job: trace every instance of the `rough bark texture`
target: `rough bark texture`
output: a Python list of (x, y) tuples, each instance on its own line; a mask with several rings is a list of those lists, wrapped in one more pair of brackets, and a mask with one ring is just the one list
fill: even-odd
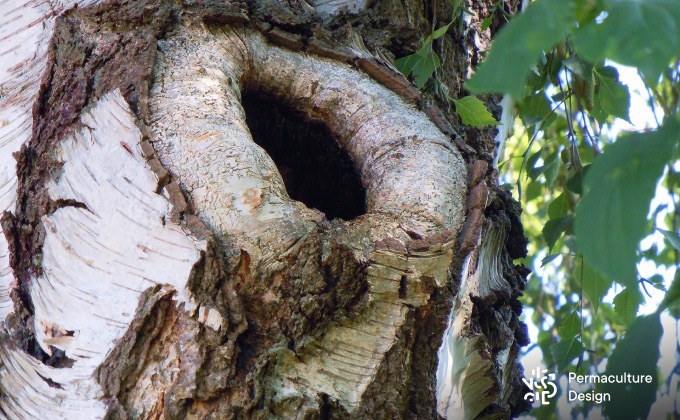
[[(517, 205), (500, 187), (493, 167), (494, 131), (463, 127), (444, 101), (418, 91), (389, 62), (418, 49), (433, 23), (451, 20), (449, 1), (259, 1), (165, 0), (48, 3), (36, 0), (18, 8), (0, 2), (0, 55), (13, 57), (0, 73), (0, 163), (3, 167), (2, 223), (8, 268), (0, 273), (0, 413), (10, 418), (102, 417), (119, 418), (505, 418), (526, 410), (517, 351), (527, 343), (526, 328), (518, 319), (527, 270), (511, 262), (527, 253)], [(490, 32), (479, 29), (493, 2), (468, 2), (473, 13), (434, 45), (444, 62), (437, 75), (455, 97), (464, 94), (462, 84), (487, 49)], [(333, 175), (319, 176), (320, 167)]]

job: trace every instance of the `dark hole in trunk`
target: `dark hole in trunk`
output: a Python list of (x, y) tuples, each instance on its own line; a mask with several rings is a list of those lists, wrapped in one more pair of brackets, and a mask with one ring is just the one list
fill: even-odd
[(340, 218), (344, 220), (350, 220), (365, 213), (365, 194), (359, 175), (355, 172), (349, 156), (336, 143), (328, 129), (324, 125), (309, 121), (300, 113), (289, 106), (259, 92), (245, 91), (242, 100), (248, 126), (256, 143), (265, 149), (276, 164), (291, 198), (302, 202), (307, 206), (322, 211), (328, 219)]

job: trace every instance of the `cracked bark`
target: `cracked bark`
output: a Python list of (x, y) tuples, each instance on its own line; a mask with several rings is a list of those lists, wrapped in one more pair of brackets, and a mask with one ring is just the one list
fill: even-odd
[[(0, 69), (0, 154), (4, 240), (0, 244), (4, 268), (0, 278), (0, 412), (8, 418), (265, 418), (438, 418), (504, 418), (525, 410), (518, 350), (526, 341), (526, 328), (518, 319), (526, 269), (511, 262), (526, 252), (517, 205), (499, 188), (491, 160), (493, 130), (462, 129), (445, 105), (419, 92), (390, 66), (388, 57), (416, 50), (431, 20), (446, 21), (448, 2), (435, 2), (426, 7), (415, 1), (218, 2), (209, 0), (87, 1), (34, 1), (19, 8), (0, 2), (0, 55), (11, 58)], [(489, 34), (479, 31), (488, 4), (474, 1), (475, 18), (448, 34), (446, 43), (436, 45), (445, 60), (441, 76), (455, 94), (486, 46)]]

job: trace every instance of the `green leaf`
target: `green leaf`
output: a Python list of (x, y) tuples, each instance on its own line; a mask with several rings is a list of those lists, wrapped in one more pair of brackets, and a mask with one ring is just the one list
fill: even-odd
[[(514, 185), (510, 183), (505, 183), (500, 186), (501, 188), (502, 189), (508, 192), (512, 192), (513, 188), (514, 190)], [(499, 169), (502, 168), (502, 165), (499, 165)]]
[(547, 162), (543, 171), (547, 186), (552, 187), (559, 173), (560, 168), (562, 164), (557, 152), (556, 152), (548, 158)]
[(593, 64), (590, 63), (584, 60), (577, 54), (573, 54), (563, 60), (564, 67), (565, 66), (575, 74), (583, 79), (593, 81)]
[(454, 12), (454, 14), (461, 5), (462, 3), (462, 0), (450, 0), (451, 5)]
[(561, 236), (571, 225), (573, 221), (573, 215), (569, 215), (567, 216), (550, 220), (547, 222), (542, 230), (543, 236), (545, 240), (548, 245), (549, 250), (552, 250), (552, 248), (556, 242)]
[(652, 404), (656, 398), (658, 380), (657, 365), (660, 353), (659, 346), (663, 331), (658, 313), (637, 318), (631, 325), (622, 340), (618, 342), (607, 363), (605, 375), (651, 375), (651, 384), (644, 381), (635, 384), (625, 383), (607, 383), (602, 385), (602, 391), (611, 394), (610, 400), (604, 402), (604, 415), (611, 419), (628, 419), (647, 418)]
[(581, 195), (583, 194), (583, 183), (584, 177), (586, 173), (589, 169), (591, 165), (586, 165), (580, 170), (574, 173), (567, 181), (565, 185), (568, 191)]
[(461, 118), (463, 123), (470, 126), (475, 127), (494, 125), (498, 125), (499, 123), (488, 110), (483, 102), (474, 96), (466, 96), (458, 100), (452, 100), (455, 104), (456, 112)]
[(404, 76), (408, 77), (411, 73), (414, 66), (419, 58), (418, 51), (417, 53), (411, 54), (400, 58), (394, 61), (395, 66)]
[(654, 194), (656, 184), (662, 173), (666, 162), (670, 160), (674, 148), (680, 135), (680, 123), (670, 118), (656, 131), (644, 133), (635, 133), (624, 136), (608, 147), (592, 166), (586, 176), (586, 193), (580, 202), (576, 210), (575, 232), (578, 239), (579, 248), (588, 264), (603, 274), (610, 277), (627, 286), (633, 286), (637, 283), (636, 266), (636, 249), (645, 232), (649, 204)]
[(610, 114), (604, 110), (601, 106), (599, 102), (597, 103), (596, 104), (594, 100), (594, 105), (592, 109), (588, 111), (591, 116), (600, 124), (605, 124)]
[(551, 110), (550, 103), (544, 92), (525, 97), (519, 104), (520, 115), (525, 125), (528, 125), (540, 122), (550, 114)]
[(619, 76), (618, 70), (615, 67), (611, 66), (598, 66), (597, 71), (598, 74), (603, 77), (614, 79), (618, 80)]
[(601, 13), (602, 9), (602, 4), (607, 0), (572, 0), (575, 4), (575, 10), (576, 18), (579, 24), (583, 24), (591, 20), (596, 18)]
[(582, 25), (573, 32), (572, 40), (581, 54), (587, 59), (594, 62), (607, 58), (622, 64), (639, 68), (648, 80), (656, 81), (661, 72), (665, 69), (673, 58), (678, 56), (680, 49), (680, 11), (677, 0), (619, 0), (607, 2), (606, 16), (600, 23), (594, 22)]
[(561, 91), (553, 95), (551, 95), (550, 99), (554, 102), (560, 102), (564, 100), (567, 96), (567, 92), (565, 91)]
[(596, 70), (597, 88), (594, 95), (594, 107), (596, 111), (594, 115), (600, 123), (602, 119), (597, 117), (603, 115), (600, 110), (607, 114), (629, 121), (630, 96), (629, 89), (618, 81), (618, 71), (615, 78), (604, 76)]
[(432, 40), (437, 39), (441, 37), (446, 33), (453, 22), (453, 21), (448, 24), (439, 28), (432, 33), (431, 38), (426, 39), (426, 43), (430, 42), (430, 40)]
[(670, 247), (664, 247), (663, 249), (659, 250), (658, 254), (651, 258), (657, 265), (661, 265), (672, 266), (676, 264), (674, 252), (674, 248)]
[(573, 3), (560, 0), (541, 0), (531, 3), (522, 13), (511, 20), (499, 33), (486, 59), (477, 69), (473, 77), (465, 85), (471, 91), (479, 93), (493, 92), (508, 93), (517, 98), (521, 97), (524, 83), (530, 71), (543, 51), (548, 50), (565, 36), (570, 28), (574, 24)]
[(631, 286), (626, 288), (614, 297), (614, 303), (615, 311), (623, 323), (627, 325), (635, 318), (640, 304), (643, 302), (643, 298), (637, 286)]
[(676, 270), (675, 277), (670, 287), (666, 293), (657, 311), (660, 312), (668, 308), (677, 307), (680, 300), (680, 270)]
[(581, 275), (583, 276), (582, 280), (583, 290), (586, 295), (593, 306), (596, 313), (602, 300), (613, 284), (613, 280), (602, 275), (590, 267), (587, 263), (582, 264), (579, 258), (575, 268), (575, 273), (577, 280), (581, 281)]
[(531, 155), (526, 162), (526, 168), (527, 175), (530, 179), (535, 180), (543, 171), (545, 167), (543, 166), (537, 167), (535, 166), (537, 162), (541, 156), (541, 149)]
[(413, 68), (412, 72), (418, 88), (422, 89), (427, 81), (431, 78), (435, 71), (441, 64), (439, 56), (435, 52), (431, 50), (421, 60), (417, 61)]
[(553, 255), (549, 255), (543, 258), (541, 262), (541, 267), (545, 266), (546, 265), (551, 262), (557, 258), (561, 256), (561, 254), (551, 254)]
[(658, 231), (663, 234), (665, 238), (666, 238), (673, 248), (674, 248), (679, 251), (680, 251), (680, 237), (677, 233), (657, 228)]
[(441, 64), (439, 56), (433, 51), (429, 42), (427, 42), (418, 52), (395, 60), (395, 67), (406, 76), (413, 74), (417, 87), (421, 89), (432, 76), (434, 72)]
[(574, 311), (564, 319), (559, 329), (559, 334), (562, 339), (567, 339), (575, 337), (581, 335), (581, 320), (577, 312)]
[(560, 73), (563, 69), (563, 59), (559, 58), (549, 54), (546, 58), (547, 60), (546, 64), (545, 69), (547, 73), (547, 78), (553, 85), (558, 86), (559, 84), (558, 78)]
[(565, 370), (574, 359), (581, 357), (585, 350), (585, 348), (578, 338), (573, 337), (571, 338), (565, 339), (551, 346), (551, 352), (557, 364), (558, 371), (561, 372)]
[(652, 284), (655, 289), (660, 290), (666, 292), (666, 288), (664, 284), (664, 278), (663, 276), (659, 274), (655, 274), (647, 279), (648, 282)]
[(543, 185), (535, 181), (530, 181), (526, 187), (525, 193), (526, 201), (532, 201), (540, 197), (544, 194), (544, 189)]
[(555, 219), (563, 217), (567, 215), (569, 211), (569, 206), (566, 194), (562, 192), (559, 196), (552, 200), (548, 206), (548, 215), (549, 219)]
[(544, 90), (545, 85), (548, 80), (548, 74), (547, 70), (544, 66), (538, 67), (535, 65), (530, 68), (525, 85), (523, 89), (524, 94), (522, 96), (528, 95), (534, 92)]
[(489, 16), (483, 20), (481, 27), (481, 30), (484, 31), (490, 26), (493, 21), (493, 15), (491, 15)]

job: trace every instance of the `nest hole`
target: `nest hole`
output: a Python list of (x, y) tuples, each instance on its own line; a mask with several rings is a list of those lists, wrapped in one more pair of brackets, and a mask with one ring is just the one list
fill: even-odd
[(265, 149), (276, 165), (282, 177), (289, 196), (311, 208), (315, 208), (323, 212), (328, 219), (339, 218), (345, 220), (351, 220), (365, 213), (366, 209), (365, 191), (347, 153), (341, 149), (325, 125), (307, 120), (302, 114), (289, 105), (257, 91), (243, 91), (242, 101), (248, 126), (255, 142)]

